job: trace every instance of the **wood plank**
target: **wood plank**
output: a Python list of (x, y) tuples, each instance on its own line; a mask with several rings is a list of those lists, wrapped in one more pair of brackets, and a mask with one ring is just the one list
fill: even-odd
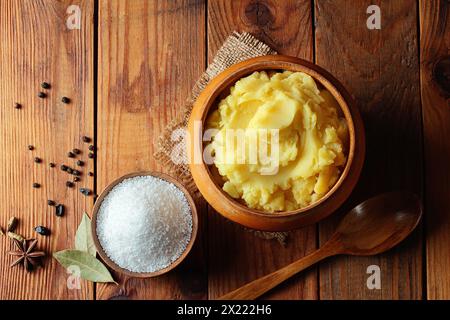
[[(153, 159), (154, 148), (153, 144), (166, 125), (179, 111), (195, 82), (205, 68), (205, 1), (192, 1), (102, 0), (99, 4), (99, 60), (98, 99), (98, 185), (100, 190), (114, 179), (129, 172), (145, 170), (154, 170), (165, 171)], [(166, 275), (153, 279), (142, 280), (122, 278), (116, 275), (121, 285), (97, 286), (97, 299), (121, 298), (158, 299), (206, 298), (206, 273), (202, 247), (202, 237), (201, 233), (196, 244), (187, 261), (175, 270)]]
[(450, 187), (450, 175), (448, 168), (450, 153), (450, 90), (449, 78), (450, 62), (450, 3), (446, 1), (427, 1), (421, 0), (419, 9), (420, 13), (421, 73), (421, 84), (424, 136), (425, 166), (425, 177), (426, 236), (427, 270), (427, 299), (450, 299), (450, 276), (448, 269), (450, 262), (450, 205), (449, 201)]
[[(82, 144), (81, 135), (93, 136), (93, 0), (38, 0), (34, 1), (2, 0), (0, 4), (0, 101), (0, 186), (0, 226), (5, 227), (9, 216), (17, 216), (20, 220), (17, 232), (27, 237), (36, 237), (39, 242), (38, 247), (48, 254), (43, 267), (29, 274), (21, 267), (9, 268), (10, 258), (5, 252), (12, 249), (9, 239), (0, 236), (0, 299), (93, 299), (93, 284), (83, 282), (80, 289), (69, 290), (67, 286), (67, 273), (51, 256), (52, 252), (74, 246), (74, 236), (83, 212), (91, 210), (93, 199), (84, 197), (75, 189), (65, 188), (65, 182), (70, 178), (58, 168), (63, 163), (74, 167), (75, 160), (67, 158), (67, 152), (75, 148), (83, 149), (83, 153), (80, 157), (87, 160), (87, 145)], [(67, 9), (71, 5), (78, 5), (81, 10), (81, 29), (71, 30), (66, 28)], [(66, 205), (66, 215), (61, 218), (55, 217), (53, 208), (47, 206), (47, 199), (52, 199)], [(37, 98), (41, 81), (48, 81), (52, 86), (46, 99)], [(32, 229), (39, 224), (51, 228), (52, 235), (46, 237), (38, 235)], [(83, 175), (80, 185), (93, 188), (93, 179)], [(71, 103), (66, 105), (61, 102), (62, 95), (71, 98)], [(43, 185), (39, 190), (31, 188), (34, 181)], [(42, 164), (33, 163), (34, 156), (42, 158)], [(14, 109), (15, 101), (23, 105), (21, 110)], [(93, 170), (90, 162), (82, 171)], [(26, 148), (31, 143), (36, 149), (31, 152)], [(58, 167), (50, 169), (49, 162), (57, 163)]]
[(312, 24), (311, 20), (312, 12), (310, 1), (303, 0), (265, 1), (239, 0), (235, 1), (217, 0), (210, 0), (208, 4), (208, 59), (211, 60), (226, 38), (232, 31), (247, 31), (277, 51), (281, 54), (291, 55), (313, 61), (313, 47)]
[[(320, 225), (320, 243), (323, 244), (333, 232), (341, 214), (366, 198), (380, 193), (397, 189), (405, 189), (421, 194), (422, 174), (422, 158), (421, 115), (418, 70), (417, 6), (415, 0), (381, 1), (360, 0), (351, 2), (343, 0), (334, 1), (315, 0), (316, 39), (316, 62), (327, 69), (343, 82), (357, 100), (365, 122), (367, 139), (367, 150), (365, 167), (356, 190), (350, 199), (340, 212)], [(324, 262), (320, 268), (320, 299), (420, 299), (422, 295), (422, 256), (421, 231), (419, 227), (413, 235), (398, 247), (385, 254), (374, 257), (341, 257)], [(369, 30), (366, 26), (366, 8), (373, 3), (381, 7), (381, 30)], [(368, 290), (365, 282), (369, 276), (366, 272), (369, 265), (378, 265), (381, 269), (381, 289)]]
[[(209, 265), (209, 298), (214, 299), (250, 281), (276, 270), (309, 253), (316, 248), (316, 227), (312, 226), (294, 232), (290, 235), (287, 247), (283, 248), (276, 240), (267, 240), (259, 238), (240, 227), (227, 221), (210, 207), (208, 227), (209, 253), (208, 257)], [(208, 2), (208, 56), (210, 61), (225, 39), (233, 30), (246, 31), (251, 33), (280, 53), (296, 56), (310, 60), (313, 58), (311, 8), (309, 0), (295, 1), (260, 1), (242, 0), (236, 1), (214, 0)], [(263, 297), (266, 299), (317, 299), (317, 268), (312, 268), (297, 277), (293, 278)]]

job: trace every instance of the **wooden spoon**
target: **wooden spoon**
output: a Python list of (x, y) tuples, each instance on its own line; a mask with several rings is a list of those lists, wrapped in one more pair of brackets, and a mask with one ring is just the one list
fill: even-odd
[(248, 299), (255, 299), (297, 273), (327, 257), (342, 254), (366, 256), (379, 254), (392, 248), (406, 238), (414, 229), (420, 221), (422, 214), (422, 208), (420, 200), (416, 195), (406, 192), (393, 192), (377, 196), (363, 202), (347, 213), (340, 223), (336, 231), (322, 247), (314, 252), (281, 269), (245, 285), (219, 298), (219, 300)]

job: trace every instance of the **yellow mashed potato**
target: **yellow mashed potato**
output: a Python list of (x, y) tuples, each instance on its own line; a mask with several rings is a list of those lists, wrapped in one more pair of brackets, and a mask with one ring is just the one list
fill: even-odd
[[(223, 190), (234, 198), (243, 200), (248, 207), (270, 212), (300, 209), (320, 199), (336, 182), (346, 161), (346, 148), (348, 137), (348, 132), (345, 120), (339, 114), (339, 106), (330, 93), (325, 90), (319, 90), (313, 78), (305, 73), (284, 71), (270, 76), (265, 72), (256, 72), (236, 82), (229, 95), (219, 103), (218, 109), (213, 112), (207, 120), (207, 128), (217, 130), (208, 147), (214, 157), (214, 163), (224, 180)], [(239, 135), (231, 136), (226, 133), (238, 129), (244, 140), (244, 145), (240, 144), (234, 138)], [(260, 151), (266, 151), (268, 156), (274, 156), (268, 165), (267, 159), (259, 159)], [(268, 134), (254, 133), (261, 129), (269, 129)], [(274, 147), (277, 140), (270, 140), (275, 137), (274, 132), (278, 132), (278, 147)], [(258, 159), (254, 159), (254, 154), (258, 154)]]

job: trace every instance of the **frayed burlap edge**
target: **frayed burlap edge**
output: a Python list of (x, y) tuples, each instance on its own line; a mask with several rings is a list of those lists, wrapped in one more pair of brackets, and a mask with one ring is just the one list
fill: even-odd
[[(173, 133), (180, 129), (184, 130), (187, 126), (193, 104), (201, 92), (212, 79), (227, 68), (234, 64), (254, 57), (278, 53), (250, 34), (245, 32), (239, 33), (235, 31), (226, 39), (222, 46), (218, 51), (212, 62), (193, 87), (190, 97), (186, 101), (179, 115), (168, 124), (161, 135), (158, 139), (154, 156), (157, 161), (170, 173), (176, 176), (191, 193), (196, 201), (202, 197), (194, 182), (191, 175), (188, 164), (185, 145), (179, 140), (173, 138)], [(266, 232), (244, 228), (244, 229), (253, 233), (257, 236), (264, 239), (276, 239), (284, 246), (287, 238), (287, 233), (283, 232)]]

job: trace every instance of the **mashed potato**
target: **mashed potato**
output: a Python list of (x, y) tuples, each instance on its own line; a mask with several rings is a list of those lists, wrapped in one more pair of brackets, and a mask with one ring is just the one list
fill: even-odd
[(319, 200), (336, 182), (346, 161), (346, 152), (348, 133), (345, 119), (339, 116), (339, 106), (330, 93), (325, 90), (319, 90), (313, 78), (305, 73), (284, 71), (270, 76), (265, 72), (256, 72), (236, 82), (229, 95), (219, 103), (218, 109), (213, 112), (207, 120), (207, 128), (217, 130), (208, 147), (214, 157), (214, 163), (224, 180), (223, 190), (235, 199), (241, 199), (251, 208), (272, 212), (299, 209)]

